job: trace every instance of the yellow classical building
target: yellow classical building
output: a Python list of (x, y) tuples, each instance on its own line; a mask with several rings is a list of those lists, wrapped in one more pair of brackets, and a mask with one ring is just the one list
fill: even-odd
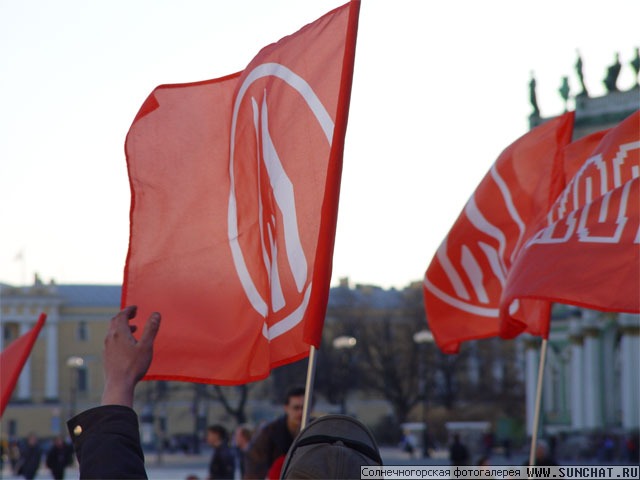
[(104, 337), (109, 320), (118, 311), (120, 299), (120, 286), (68, 285), (45, 284), (36, 277), (34, 285), (26, 287), (0, 286), (0, 322), (2, 326), (2, 343), (3, 347), (31, 329), (42, 311), (47, 314), (47, 319), (30, 356), (20, 376), (10, 402), (2, 418), (2, 432), (4, 436), (21, 437), (32, 430), (41, 436), (53, 436), (65, 431), (64, 423), (69, 416), (91, 406), (99, 405), (103, 384), (101, 354)]

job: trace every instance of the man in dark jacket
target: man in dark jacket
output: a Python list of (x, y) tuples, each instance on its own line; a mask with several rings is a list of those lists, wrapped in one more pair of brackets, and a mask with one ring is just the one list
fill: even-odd
[(207, 443), (214, 448), (209, 467), (209, 479), (212, 480), (224, 479), (231, 480), (234, 478), (234, 457), (232, 452), (228, 445), (228, 431), (221, 425), (217, 424), (208, 427), (207, 432)]
[(54, 480), (62, 480), (64, 477), (64, 471), (72, 463), (72, 454), (71, 447), (65, 443), (62, 437), (58, 436), (54, 440), (53, 444), (47, 453), (46, 460), (46, 466), (51, 472)]
[(147, 479), (139, 434), (138, 418), (132, 407), (135, 386), (148, 370), (153, 355), (153, 343), (160, 325), (160, 315), (154, 312), (147, 321), (140, 339), (136, 341), (131, 332), (135, 329), (129, 325), (129, 320), (135, 317), (136, 307), (127, 307), (116, 315), (111, 321), (105, 341), (104, 354), (104, 362), (105, 386), (102, 398), (102, 406), (88, 410), (71, 419), (67, 424), (73, 443), (80, 468), (80, 479)]
[(232, 451), (234, 455), (234, 461), (235, 469), (234, 478), (244, 478), (244, 460), (246, 452), (250, 445), (253, 434), (253, 428), (247, 424), (238, 425), (234, 431), (233, 440), (234, 445)]
[(286, 395), (284, 407), (285, 414), (264, 426), (254, 437), (246, 453), (244, 475), (244, 479), (264, 479), (273, 463), (277, 459), (286, 455), (294, 439), (300, 431), (303, 409), (305, 391), (303, 387), (297, 387), (289, 390)]
[(42, 450), (39, 444), (38, 439), (34, 433), (29, 433), (26, 444), (21, 450), (18, 471), (17, 473), (28, 480), (34, 479), (40, 466), (42, 455)]
[(452, 466), (460, 466), (469, 465), (469, 454), (468, 450), (465, 445), (461, 442), (459, 434), (454, 434), (454, 441), (450, 448), (450, 460)]

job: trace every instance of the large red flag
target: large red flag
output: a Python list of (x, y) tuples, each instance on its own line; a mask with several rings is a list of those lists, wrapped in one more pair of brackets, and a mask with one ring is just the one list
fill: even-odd
[[(570, 140), (573, 128), (573, 113), (567, 113), (530, 131), (504, 150), (476, 189), (436, 253), (425, 274), (424, 291), (427, 319), (436, 342), (442, 351), (448, 353), (456, 353), (462, 341), (497, 336), (499, 332), (499, 313), (500, 301), (509, 270), (523, 244), (533, 232), (532, 227), (540, 216), (545, 214), (563, 187), (563, 171), (560, 151)], [(514, 307), (530, 317), (543, 318), (549, 313), (541, 303), (521, 302)]]
[(565, 154), (565, 170), (573, 176), (546, 216), (536, 226), (536, 232), (523, 248), (509, 273), (503, 300), (502, 336), (511, 337), (526, 329), (540, 336), (548, 329), (549, 319), (539, 324), (510, 314), (508, 307), (512, 302), (524, 298), (540, 299), (607, 311), (640, 313), (640, 111), (633, 114), (610, 131), (597, 133), (569, 146)]
[(46, 314), (42, 313), (33, 328), (15, 340), (0, 353), (0, 416), (2, 415), (10, 399), (21, 372), (28, 358), (42, 328), (46, 320)]
[(138, 305), (139, 318), (145, 319), (152, 310), (163, 313), (163, 325), (155, 343), (154, 358), (146, 378), (236, 384), (265, 378), (273, 367), (305, 357), (311, 344), (319, 346), (328, 296), (344, 142), (354, 60), (359, 1), (352, 1), (274, 44), (265, 47), (242, 72), (215, 80), (157, 87), (142, 106), (127, 135), (126, 150), (132, 197), (129, 250), (125, 270), (122, 303)]

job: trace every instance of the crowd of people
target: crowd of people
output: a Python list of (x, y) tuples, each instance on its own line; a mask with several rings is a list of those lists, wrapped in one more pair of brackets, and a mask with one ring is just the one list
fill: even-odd
[(55, 480), (64, 480), (65, 470), (73, 464), (73, 447), (60, 436), (55, 437), (48, 448), (43, 448), (36, 434), (32, 432), (26, 438), (22, 443), (15, 440), (3, 442), (0, 452), (0, 472), (4, 466), (4, 457), (8, 459), (11, 472), (26, 479), (34, 479), (43, 465), (44, 459), (44, 467), (49, 470), (51, 477)]

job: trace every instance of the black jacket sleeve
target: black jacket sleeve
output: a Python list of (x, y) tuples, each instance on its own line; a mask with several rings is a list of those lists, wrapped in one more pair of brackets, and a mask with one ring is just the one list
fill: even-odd
[(148, 479), (144, 466), (144, 456), (141, 447), (137, 415), (131, 408), (118, 405), (109, 405), (94, 408), (81, 413), (67, 422), (67, 426), (72, 440), (80, 468), (80, 479)]

